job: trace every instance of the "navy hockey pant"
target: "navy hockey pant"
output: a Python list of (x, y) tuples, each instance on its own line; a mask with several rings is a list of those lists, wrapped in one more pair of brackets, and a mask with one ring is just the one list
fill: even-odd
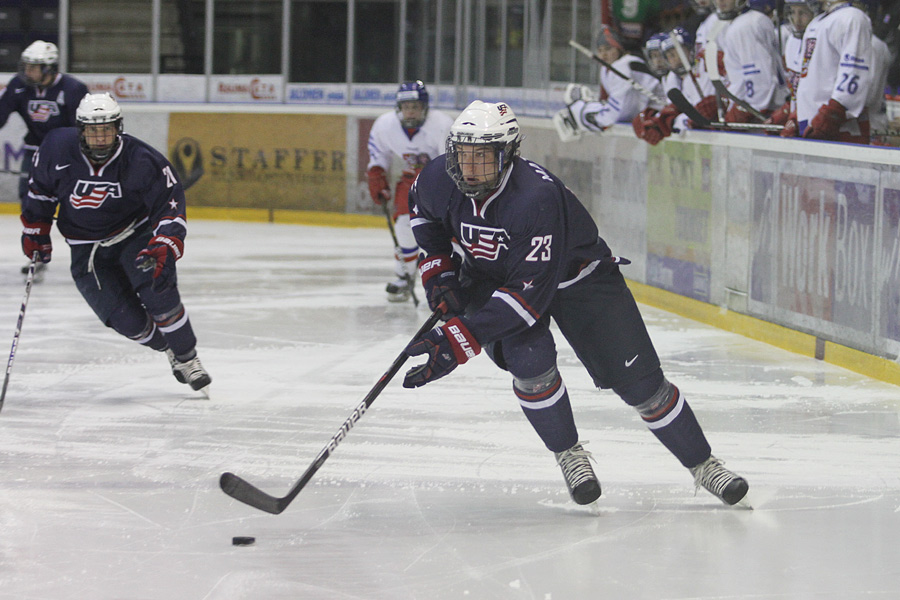
[[(152, 292), (152, 271), (144, 272), (133, 265), (138, 252), (146, 247), (153, 234), (148, 226), (143, 226), (123, 241), (107, 247), (98, 246), (91, 262), (92, 244), (71, 244), (71, 273), (79, 291), (101, 321), (122, 335), (157, 350), (171, 349), (178, 356), (190, 356), (194, 351), (196, 339), (176, 286), (162, 293)], [(88, 271), (92, 261), (93, 270)]]

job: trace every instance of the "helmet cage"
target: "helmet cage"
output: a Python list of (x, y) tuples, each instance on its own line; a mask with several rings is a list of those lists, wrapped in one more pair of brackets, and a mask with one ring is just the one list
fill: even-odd
[(670, 71), (670, 67), (665, 57), (662, 47), (667, 35), (662, 33), (658, 33), (651, 36), (643, 45), (642, 52), (648, 67), (653, 74), (658, 77), (662, 77)]
[[(803, 6), (809, 9), (813, 17), (821, 12), (822, 6), (820, 0), (784, 0), (785, 9), (788, 9), (794, 6)], [(790, 31), (795, 38), (802, 38), (806, 25), (800, 26), (795, 22), (792, 10), (788, 10), (786, 17)]]
[[(671, 71), (675, 73), (680, 77), (684, 77), (688, 75), (689, 68), (683, 64), (680, 57), (677, 53), (676, 42), (681, 46), (689, 63), (693, 63), (694, 43), (692, 37), (688, 31), (681, 27), (675, 27), (661, 43), (661, 49)], [(674, 66), (669, 59), (672, 53), (676, 53)]]
[[(115, 151), (120, 143), (123, 130), (123, 121), (120, 107), (114, 99), (107, 93), (101, 94), (87, 94), (80, 103), (76, 111), (76, 120), (79, 131), (80, 146), (83, 153), (93, 162), (100, 163), (108, 159)], [(102, 124), (114, 124), (116, 132), (116, 136), (110, 144), (101, 147), (91, 146), (87, 143), (87, 127)]]
[[(447, 140), (446, 147), (446, 170), (457, 187), (461, 191), (467, 196), (479, 200), (486, 198), (498, 188), (510, 167), (513, 159), (518, 155), (519, 142), (489, 142), (475, 140), (470, 136), (455, 136), (451, 133)], [(462, 145), (491, 147), (494, 152), (494, 178), (476, 183), (467, 181), (463, 174), (462, 166), (459, 159), (459, 152)]]

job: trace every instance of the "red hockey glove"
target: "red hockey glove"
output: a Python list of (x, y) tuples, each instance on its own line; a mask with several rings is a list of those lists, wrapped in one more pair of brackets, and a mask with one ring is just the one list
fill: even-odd
[(50, 236), (50, 232), (52, 224), (43, 222), (30, 223), (22, 216), (20, 218), (23, 225), (23, 231), (21, 240), (23, 252), (29, 259), (33, 258), (34, 252), (39, 252), (38, 261), (48, 264), (51, 260), (52, 250), (52, 244)]
[(135, 260), (135, 266), (145, 272), (153, 269), (152, 290), (157, 293), (161, 293), (174, 287), (177, 281), (175, 262), (183, 256), (183, 241), (177, 238), (158, 235), (150, 240), (147, 247), (139, 252)]
[(828, 103), (821, 106), (817, 113), (809, 123), (802, 137), (814, 139), (832, 140), (837, 138), (841, 126), (847, 121), (846, 110), (839, 102), (832, 98)]
[(680, 112), (673, 103), (664, 107), (658, 114), (645, 120), (643, 123), (644, 132), (643, 139), (652, 145), (656, 145), (663, 139), (671, 135), (673, 122)]
[(444, 307), (443, 321), (463, 314), (467, 303), (467, 299), (459, 281), (454, 262), (449, 255), (430, 256), (423, 260), (419, 267), (419, 271), (428, 304), (431, 310), (435, 310), (443, 301)]
[[(791, 114), (790, 107), (790, 101), (787, 101), (786, 103), (774, 111), (770, 117), (763, 122), (767, 124), (781, 125), (785, 126), (790, 118)], [(767, 135), (783, 135), (783, 129), (781, 132), (775, 131), (767, 131)]]
[(403, 383), (404, 388), (416, 388), (443, 377), (478, 354), (481, 348), (476, 339), (468, 330), (459, 318), (453, 318), (444, 325), (427, 333), (418, 340), (408, 345), (405, 351), (409, 356), (428, 354), (428, 360), (423, 364), (412, 368), (406, 373)]
[(797, 119), (797, 115), (795, 111), (790, 113), (787, 120), (784, 125), (784, 129), (778, 134), (782, 137), (797, 137), (799, 128)]
[(756, 121), (755, 116), (750, 112), (746, 110), (736, 103), (734, 103), (725, 114), (725, 122), (730, 123), (747, 123)]
[[(718, 121), (718, 116), (717, 99), (715, 95), (710, 95), (702, 98), (695, 106), (699, 113), (710, 121)], [(689, 120), (688, 125), (692, 128), (697, 128), (697, 124)]]
[(391, 200), (390, 189), (384, 169), (378, 166), (374, 166), (367, 171), (369, 191), (372, 198), (375, 203), (379, 205)]
[(649, 119), (657, 114), (656, 109), (648, 108), (635, 116), (632, 122), (633, 129), (636, 135), (639, 139), (643, 139), (644, 128), (643, 124), (645, 120)]

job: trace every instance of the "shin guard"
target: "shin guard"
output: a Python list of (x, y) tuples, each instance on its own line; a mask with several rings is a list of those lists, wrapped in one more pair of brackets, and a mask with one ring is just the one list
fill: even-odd
[(649, 429), (684, 466), (690, 468), (700, 463), (710, 456), (711, 449), (699, 424), (692, 410), (676, 386), (664, 379), (662, 383), (654, 395), (635, 407)]
[(556, 368), (554, 366), (551, 370), (537, 377), (525, 379), (515, 378), (513, 384), (514, 392), (527, 418), (548, 449), (554, 452), (561, 452), (570, 448), (579, 440), (566, 388)]

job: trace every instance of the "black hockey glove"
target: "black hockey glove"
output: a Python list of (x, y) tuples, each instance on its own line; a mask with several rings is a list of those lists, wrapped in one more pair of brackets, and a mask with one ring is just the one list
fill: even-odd
[(183, 241), (177, 238), (158, 235), (149, 240), (148, 247), (138, 253), (135, 262), (135, 266), (143, 271), (153, 270), (153, 277), (152, 288), (153, 292), (160, 293), (175, 287), (177, 279), (175, 262), (183, 255)]
[(429, 307), (433, 312), (443, 302), (445, 306), (442, 319), (446, 321), (454, 317), (462, 315), (468, 302), (466, 295), (460, 284), (453, 260), (450, 255), (438, 255), (428, 257), (420, 263), (419, 270)]
[(459, 318), (453, 318), (444, 325), (428, 332), (418, 340), (409, 344), (405, 350), (408, 355), (413, 356), (428, 354), (427, 362), (412, 368), (406, 373), (402, 387), (417, 388), (451, 373), (458, 365), (463, 364), (478, 354), (482, 348)]

